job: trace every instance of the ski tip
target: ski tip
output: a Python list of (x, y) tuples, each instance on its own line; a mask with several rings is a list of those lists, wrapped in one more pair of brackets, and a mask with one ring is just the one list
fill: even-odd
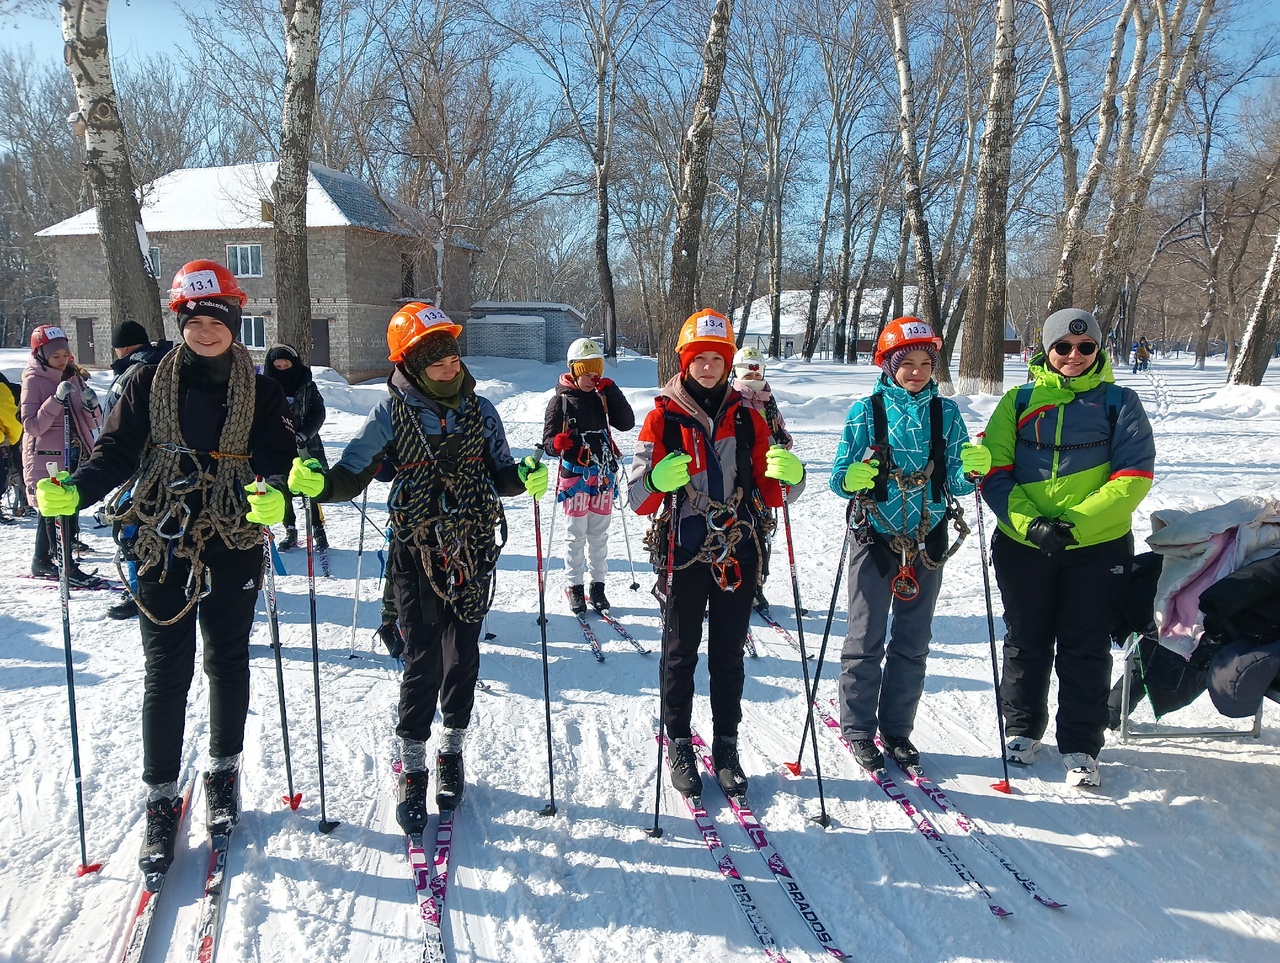
[(77, 877), (82, 877), (100, 872), (102, 865), (101, 863), (92, 863), (87, 865), (83, 864), (78, 866), (76, 873)]
[(996, 791), (1006, 794), (1012, 794), (1012, 789), (1008, 780), (1003, 780), (1003, 779), (991, 784), (991, 788)]
[(1012, 911), (1006, 909), (994, 903), (989, 903), (988, 906), (993, 915), (1001, 919), (1006, 918), (1012, 915)]
[(338, 821), (322, 819), (318, 825), (319, 831), (323, 834), (327, 835), (333, 832), (341, 823)]
[(299, 808), (302, 798), (302, 794), (299, 792), (292, 796), (286, 795), (282, 796), (282, 802), (295, 812)]
[(1044, 897), (1039, 894), (1033, 894), (1033, 898), (1039, 903), (1044, 906), (1051, 909), (1062, 909), (1066, 908), (1068, 904), (1062, 903), (1052, 899)]

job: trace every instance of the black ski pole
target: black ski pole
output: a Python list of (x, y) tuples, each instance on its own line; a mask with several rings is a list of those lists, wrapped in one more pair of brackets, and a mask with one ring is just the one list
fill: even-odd
[[(812, 689), (813, 699), (817, 698), (818, 685), (824, 664), (825, 656), (847, 556), (851, 527), (847, 526), (839, 560), (830, 603), (825, 623), (823, 636), (813, 675)], [(812, 725), (812, 719), (808, 718), (802, 730), (802, 738), (796, 761), (785, 765), (793, 774), (799, 776), (806, 741)], [(854, 502), (850, 502), (850, 510), (854, 508)]]
[(331, 821), (327, 819), (324, 773), (324, 758), (320, 690), (320, 682), (314, 560), (313, 527), (311, 513), (311, 499), (304, 495), (303, 502), (305, 525), (311, 642), (313, 662), (313, 677), (317, 734), (319, 792), (321, 812), (319, 828), (324, 835), (330, 833), (339, 825), (339, 821)]
[[(545, 583), (541, 533), (539, 499), (533, 499), (533, 514), (535, 534), (536, 564), (539, 610), (539, 619), (544, 690), (544, 703), (548, 772), (549, 788), (549, 803), (539, 811), (539, 815), (550, 817), (557, 813), (554, 796), (554, 773), (551, 722), (547, 634), (545, 610)], [(543, 452), (542, 445), (537, 445), (534, 450), (536, 463), (540, 465)]]
[(787, 546), (797, 628), (797, 634), (802, 666), (808, 728), (813, 735), (812, 746), (820, 806), (820, 815), (811, 819), (825, 828), (829, 827), (830, 819), (825, 808), (825, 798), (820, 763), (820, 757), (814, 724), (813, 701), (816, 696), (816, 685), (811, 689), (807, 662), (801, 601), (788, 501), (789, 486), (783, 489), (782, 512)]
[(673, 611), (673, 592), (675, 531), (677, 523), (678, 500), (674, 492), (667, 497), (668, 519), (669, 523), (665, 576), (665, 590), (662, 611), (661, 650), (659, 664), (659, 704), (657, 750), (657, 763), (655, 777), (655, 797), (653, 826), (645, 831), (651, 838), (660, 838), (663, 834), (659, 821), (662, 780), (662, 754), (664, 729), (666, 672), (669, 635), (676, 616)]
[[(303, 795), (299, 792), (295, 793), (292, 771), (290, 742), (288, 728), (280, 635), (279, 630), (275, 573), (272, 561), (273, 536), (269, 526), (263, 525), (267, 603), (271, 644), (274, 656), (282, 738), (285, 760), (288, 794), (281, 799), (294, 811), (298, 809)], [(264, 493), (267, 485), (261, 476), (257, 476), (258, 492)]]
[(360, 509), (361, 520), (359, 528), (357, 562), (354, 593), (353, 618), (350, 636), (348, 660), (360, 657), (354, 652), (354, 647), (356, 636), (361, 583), (361, 572), (364, 544), (364, 536), (367, 516), (365, 510), (368, 492), (367, 486), (362, 496), (362, 502)]
[(997, 727), (1000, 744), (1004, 778), (991, 785), (991, 789), (1008, 794), (1012, 792), (1009, 776), (1007, 751), (1003, 716), (1000, 701), (1000, 684), (996, 645), (993, 608), (991, 592), (987, 546), (984, 530), (980, 480), (975, 487), (975, 505), (977, 517), (977, 530), (980, 549), (992, 670), (997, 719)]
[[(72, 751), (73, 770), (76, 794), (80, 852), (81, 859), (77, 871), (78, 877), (101, 870), (101, 863), (89, 864), (87, 858), (86, 831), (84, 812), (82, 775), (78, 743), (78, 730), (74, 683), (73, 653), (72, 649), (69, 607), (71, 543), (70, 530), (65, 520), (60, 516), (54, 520), (63, 555), (60, 582), (61, 609)], [(53, 461), (46, 463), (46, 469), (54, 483), (59, 485), (57, 464)], [(69, 438), (70, 412), (66, 401), (64, 405), (64, 433)], [(42, 517), (39, 524), (45, 524)]]

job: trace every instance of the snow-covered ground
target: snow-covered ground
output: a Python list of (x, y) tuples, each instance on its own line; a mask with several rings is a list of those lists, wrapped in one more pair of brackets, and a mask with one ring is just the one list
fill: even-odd
[[(1058, 753), (1048, 747), (1030, 770), (1016, 770), (1010, 797), (988, 789), (1000, 770), (978, 547), (973, 536), (947, 567), (916, 739), (936, 780), (1064, 910), (1037, 906), (993, 858), (963, 835), (947, 836), (955, 852), (1013, 915), (999, 921), (824, 731), (820, 739), (830, 829), (811, 823), (819, 808), (815, 777), (786, 778), (778, 767), (796, 753), (802, 721), (801, 667), (796, 653), (761, 623), (754, 630), (766, 650), (748, 665), (742, 745), (755, 810), (838, 945), (864, 960), (1280, 960), (1280, 735), (1280, 706), (1267, 704), (1262, 739), (1164, 739), (1108, 745), (1102, 755), (1103, 789), (1091, 794), (1064, 788)], [(764, 957), (680, 800), (664, 791), (661, 840), (651, 840), (658, 665), (597, 624), (608, 661), (593, 660), (564, 604), (557, 532), (547, 594), (557, 816), (539, 817), (547, 792), (532, 512), (527, 497), (507, 502), (510, 530), (480, 672), (491, 689), (480, 692), (467, 753), (467, 796), (457, 818), (446, 935), (459, 961), (750, 960)], [(253, 688), (243, 779), (245, 815), (232, 843), (228, 902), (219, 959), (265, 961), (410, 960), (420, 939), (402, 843), (391, 812), (388, 745), (398, 687), (392, 664), (373, 644), (382, 531), (366, 529), (357, 629), (352, 632), (360, 516), (352, 504), (326, 506), (334, 575), (317, 586), (327, 814), (343, 823), (331, 836), (320, 833), (307, 583), (302, 552), (288, 554), (280, 601), (293, 771), (304, 802), (296, 813), (281, 805), (286, 772), (266, 617), (253, 636)], [(30, 563), (34, 524), (29, 519), (0, 529), (0, 852), (0, 961), (102, 960), (119, 947), (121, 914), (134, 886), (141, 829), (139, 712), (143, 674), (136, 625), (106, 620), (107, 593), (78, 592), (70, 603), (89, 857), (104, 862), (101, 874), (76, 878), (79, 858), (58, 595), (52, 589), (16, 578)], [(1141, 393), (1154, 420), (1159, 454), (1155, 486), (1135, 523), (1142, 536), (1156, 507), (1208, 505), (1241, 493), (1275, 489), (1280, 471), (1280, 371), (1258, 389), (1223, 389), (1221, 366), (1200, 373), (1168, 360), (1144, 375), (1118, 377)], [(793, 512), (807, 644), (818, 647), (838, 553), (843, 505), (825, 486), (839, 426), (851, 401), (872, 385), (873, 368), (788, 362), (769, 373), (813, 481)], [(705, 797), (747, 886), (788, 959), (819, 959), (823, 954), (721, 799)], [(482, 392), (497, 403), (518, 456), (535, 444), (557, 368), (499, 359), (472, 359)], [(180, 841), (150, 960), (190, 958), (205, 853), (199, 817)], [(660, 629), (643, 558), (635, 557), (643, 591), (632, 592), (619, 518), (611, 544), (614, 612), (653, 650)], [(330, 410), (325, 436), (333, 460), (384, 388), (346, 385), (330, 377), (321, 386)], [(207, 689), (197, 674), (188, 715), (186, 760), (193, 775), (206, 760)], [(653, 361), (631, 360), (610, 371), (640, 411), (650, 406)], [(786, 564), (777, 564), (767, 591), (776, 615), (793, 624)], [(88, 566), (110, 569), (111, 539), (84, 514), (84, 537), (96, 551)], [(1182, 727), (1222, 723), (1205, 698), (1163, 722)], [(971, 433), (980, 429), (996, 398), (959, 398)], [(385, 518), (386, 486), (373, 485), (368, 502), (375, 525)], [(694, 719), (709, 731), (704, 671)], [(0, 351), (0, 369), (17, 372), (25, 353)], [(627, 518), (632, 549), (639, 553), (644, 519)], [(842, 599), (832, 631), (835, 656), (845, 627)], [(834, 667), (828, 661), (821, 696), (834, 695)], [(1018, 384), (1025, 370), (1011, 364), (1007, 383)]]

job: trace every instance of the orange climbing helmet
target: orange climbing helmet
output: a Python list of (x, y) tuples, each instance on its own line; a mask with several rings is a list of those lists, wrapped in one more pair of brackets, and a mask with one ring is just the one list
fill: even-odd
[(394, 363), (401, 363), (409, 351), (425, 337), (435, 332), (444, 331), (456, 339), (462, 332), (462, 327), (452, 321), (444, 311), (433, 305), (423, 302), (408, 302), (392, 315), (388, 325), (387, 340), (390, 353), (389, 360)]
[(188, 301), (204, 298), (235, 298), (243, 309), (249, 298), (240, 287), (236, 278), (226, 266), (211, 260), (201, 259), (185, 263), (175, 274), (169, 293), (169, 307), (176, 312)]
[(736, 348), (731, 322), (722, 314), (711, 309), (701, 309), (686, 319), (681, 328), (677, 339), (676, 350), (680, 357), (682, 372), (686, 370), (694, 357), (702, 351), (713, 350), (721, 354), (725, 361), (726, 371), (731, 367)]
[(932, 345), (934, 349), (940, 351), (943, 345), (942, 339), (936, 336), (931, 326), (920, 318), (908, 316), (895, 319), (886, 324), (878, 339), (873, 359), (876, 366), (881, 366), (892, 352), (905, 347)]

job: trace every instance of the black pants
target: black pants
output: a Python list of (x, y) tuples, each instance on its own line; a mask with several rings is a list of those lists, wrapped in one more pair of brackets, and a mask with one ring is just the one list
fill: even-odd
[(714, 735), (736, 737), (742, 716), (741, 703), (745, 675), (743, 655), (757, 575), (757, 562), (754, 553), (740, 560), (742, 583), (734, 592), (720, 590), (709, 564), (696, 564), (675, 573), (672, 592), (674, 623), (666, 633), (664, 664), (665, 709), (663, 722), (669, 738), (688, 738), (690, 734), (695, 672), (701, 640), (704, 614), (708, 617), (708, 659), (709, 693)]
[(1107, 700), (1110, 688), (1112, 601), (1127, 583), (1133, 542), (1131, 534), (1102, 544), (1064, 551), (1051, 558), (998, 532), (993, 539), (993, 563), (1002, 598), (1007, 629), (1004, 645), (1004, 667), (1000, 695), (1008, 736), (1043, 737), (1048, 721), (1047, 703), (1051, 671), (1056, 670), (1059, 686), (1056, 737), (1061, 754), (1083, 752), (1096, 757), (1103, 745), (1108, 716)]
[(204, 644), (203, 667), (209, 682), (210, 723), (209, 754), (212, 759), (241, 753), (249, 699), (249, 642), (263, 570), (262, 550), (230, 550), (215, 536), (206, 549), (208, 594), (174, 625), (158, 626), (149, 616), (164, 621), (176, 615), (186, 603), (189, 567), (175, 562), (164, 584), (159, 581), (159, 567), (139, 576), (140, 625), (146, 672), (142, 714), (144, 768), (143, 781), (152, 786), (179, 779), (187, 698), (194, 674), (196, 621)]
[(427, 582), (419, 551), (394, 538), (388, 570), (394, 586), (395, 601), (405, 645), (397, 734), (405, 739), (428, 740), (438, 703), (444, 726), (451, 728), (467, 728), (470, 721), (479, 669), (479, 640), (483, 622), (468, 623), (459, 620), (454, 612), (441, 601)]
[[(286, 528), (296, 528), (296, 516), (293, 502), (295, 497), (299, 498), (302, 496), (292, 496), (286, 489), (285, 493), (285, 504), (283, 521)], [(312, 498), (310, 511), (313, 530), (323, 526), (323, 517), (319, 503)]]
[[(37, 522), (34, 555), (34, 561), (53, 561), (60, 558), (61, 550), (56, 527), (56, 519), (52, 517), (40, 517)], [(67, 524), (70, 537), (73, 542), (79, 535), (79, 515), (63, 516), (64, 523)]]

